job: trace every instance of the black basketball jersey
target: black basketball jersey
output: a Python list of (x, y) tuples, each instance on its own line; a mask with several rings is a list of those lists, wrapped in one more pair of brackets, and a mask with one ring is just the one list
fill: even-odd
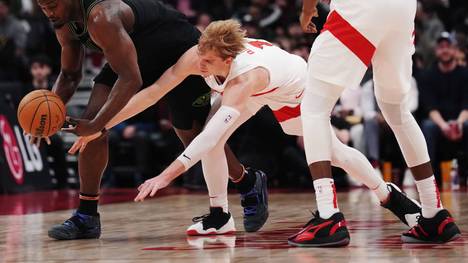
[[(174, 32), (177, 32), (177, 25), (181, 22), (188, 23), (186, 17), (181, 13), (157, 0), (121, 0), (125, 3), (130, 6), (133, 11), (135, 20), (133, 27), (133, 31), (129, 34), (133, 41), (135, 40), (135, 36), (142, 32), (153, 32), (159, 28), (157, 27), (162, 27), (167, 28), (168, 25), (174, 24)], [(92, 40), (88, 32), (87, 25), (88, 16), (93, 7), (105, 0), (79, 0), (81, 3), (81, 11), (83, 15), (83, 26), (75, 22), (68, 23), (68, 26), (74, 37), (82, 43), (87, 48), (97, 51), (101, 51), (100, 47)]]

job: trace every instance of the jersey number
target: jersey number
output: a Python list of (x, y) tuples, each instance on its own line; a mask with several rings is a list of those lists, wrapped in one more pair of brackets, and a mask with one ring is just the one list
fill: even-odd
[(274, 45), (270, 43), (265, 41), (255, 40), (257, 41), (251, 41), (247, 43), (257, 48), (262, 49), (263, 49), (263, 46), (272, 46)]

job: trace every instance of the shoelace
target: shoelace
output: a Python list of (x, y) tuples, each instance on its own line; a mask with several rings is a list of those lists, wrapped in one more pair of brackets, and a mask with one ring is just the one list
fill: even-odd
[(257, 208), (255, 207), (245, 207), (244, 210), (244, 214), (247, 216), (255, 215), (257, 211)]
[(311, 217), (313, 218), (309, 220), (303, 227), (305, 227), (311, 224), (315, 221), (320, 218), (319, 215), (318, 209), (317, 211), (310, 211), (313, 217)]
[(75, 225), (72, 221), (68, 220), (66, 220), (63, 224), (63, 225), (70, 226), (74, 226)]
[(73, 214), (73, 216), (69, 219), (64, 222), (63, 225), (70, 226), (70, 227), (74, 226), (79, 228), (83, 226), (84, 218), (77, 214)]
[(210, 217), (210, 214), (203, 214), (205, 215), (199, 216), (192, 218), (192, 222), (194, 222), (194, 223), (202, 221)]
[(406, 232), (411, 233), (411, 231), (414, 231), (412, 230), (418, 228), (418, 227), (422, 229), (422, 227), (420, 225), (420, 221), (422, 217), (420, 216), (422, 215), (418, 215), (416, 216), (417, 224), (415, 225)]
[(420, 214), (416, 216), (416, 219), (418, 223), (418, 225), (421, 218), (421, 215)]

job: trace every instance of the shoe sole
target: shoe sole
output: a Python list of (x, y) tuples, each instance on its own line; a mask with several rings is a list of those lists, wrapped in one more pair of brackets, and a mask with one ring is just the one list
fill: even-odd
[(446, 241), (426, 241), (418, 239), (412, 237), (404, 236), (401, 237), (401, 241), (406, 244), (441, 244), (450, 242), (456, 240), (461, 237), (461, 234), (455, 234), (453, 237)]
[(461, 236), (461, 234), (456, 226), (453, 226), (457, 229), (452, 231), (457, 231), (457, 233), (453, 234), (448, 240), (444, 241), (445, 240), (428, 241), (422, 240), (408, 236), (403, 235), (401, 236), (401, 240), (403, 243), (412, 244), (441, 244), (446, 243), (459, 239)]
[(244, 230), (247, 232), (256, 232), (260, 230), (265, 224), (267, 221), (269, 216), (268, 205), (268, 197), (267, 184), (267, 179), (266, 174), (262, 172), (262, 177), (265, 177), (265, 182), (262, 181), (264, 180), (260, 180), (262, 184), (262, 185), (261, 189), (265, 189), (263, 198), (265, 201), (265, 210), (264, 219), (261, 223), (254, 227), (247, 227), (245, 223), (244, 224)]
[(67, 233), (56, 230), (52, 231), (48, 231), (48, 236), (53, 239), (60, 240), (68, 240), (87, 239), (98, 239), (100, 238), (100, 234), (97, 236), (93, 235), (85, 236), (87, 235), (82, 236), (74, 237), (69, 236)]
[(190, 230), (185, 233), (189, 236), (202, 236), (219, 235), (226, 235), (235, 234), (236, 230), (232, 230), (227, 232), (221, 233), (216, 232), (214, 231), (206, 233), (200, 233), (195, 230)]
[(268, 219), (269, 215), (268, 209), (267, 211), (266, 209), (265, 218), (266, 219), (262, 220), (264, 222), (260, 224), (254, 228), (246, 227), (244, 223), (244, 227), (245, 231), (250, 233), (252, 232), (256, 232), (260, 230), (265, 224)]
[(350, 238), (346, 238), (341, 240), (340, 241), (328, 243), (312, 244), (302, 243), (298, 243), (291, 241), (288, 240), (288, 244), (292, 246), (303, 247), (340, 247), (347, 246), (350, 242)]

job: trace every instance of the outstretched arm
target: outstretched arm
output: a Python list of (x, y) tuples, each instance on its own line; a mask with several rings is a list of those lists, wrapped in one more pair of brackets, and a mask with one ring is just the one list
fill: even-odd
[(197, 60), (198, 56), (196, 52), (197, 47), (195, 46), (184, 53), (184, 54), (178, 61), (178, 62), (165, 71), (165, 73), (153, 84), (139, 92), (134, 96), (133, 96), (124, 108), (105, 125), (105, 129), (109, 129), (127, 119), (132, 117), (158, 102), (163, 97), (177, 86), (186, 78), (190, 75), (197, 73)]
[(157, 190), (166, 186), (172, 181), (199, 161), (203, 156), (214, 148), (236, 122), (240, 116), (240, 112), (244, 110), (245, 105), (249, 97), (263, 89), (268, 85), (269, 79), (268, 72), (262, 68), (256, 68), (232, 80), (228, 83), (223, 95), (222, 105), (206, 125), (203, 131), (196, 137), (176, 160), (158, 176), (148, 180), (138, 188), (140, 192), (134, 201), (142, 201), (149, 195), (153, 197)]
[[(169, 92), (182, 82), (188, 75), (198, 74), (198, 62), (197, 47), (194, 46), (183, 54), (176, 64), (169, 68), (165, 72), (155, 83), (139, 92), (131, 98), (125, 107), (108, 122), (105, 126), (106, 129), (110, 129), (121, 122), (132, 117), (146, 109), (157, 102)], [(87, 143), (97, 138), (101, 135), (101, 131), (87, 136), (79, 137), (70, 149), (68, 153), (73, 154), (78, 150), (81, 152), (86, 148)], [(75, 121), (82, 125), (93, 125), (87, 120), (77, 120)], [(74, 128), (66, 128), (65, 130), (74, 132)]]

